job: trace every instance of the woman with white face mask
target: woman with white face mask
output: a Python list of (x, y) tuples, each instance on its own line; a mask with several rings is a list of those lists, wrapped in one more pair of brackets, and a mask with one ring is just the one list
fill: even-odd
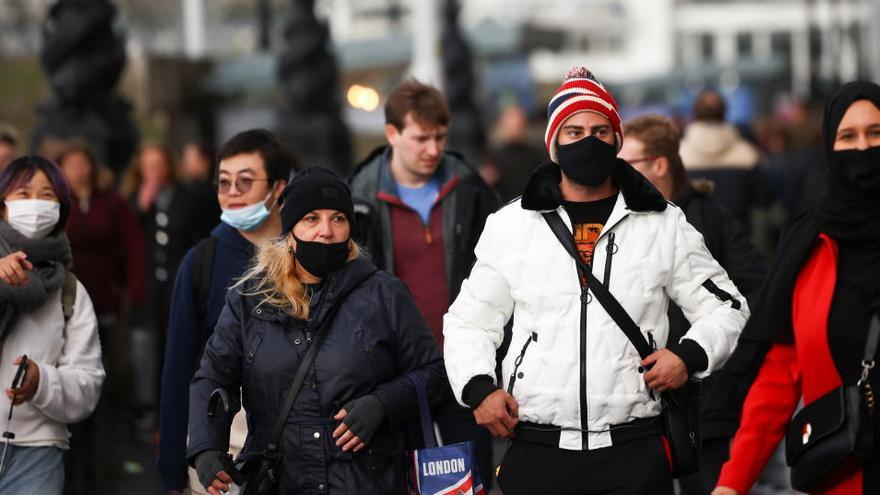
[[(70, 448), (67, 424), (81, 421), (92, 413), (97, 403), (104, 377), (95, 313), (85, 288), (66, 273), (71, 261), (71, 250), (63, 229), (70, 209), (69, 188), (60, 169), (53, 163), (41, 157), (28, 156), (15, 159), (0, 176), (0, 321), (0, 382), (5, 392), (5, 400), (0, 398), (0, 429), (4, 432), (0, 452), (0, 493), (24, 493), (61, 494), (64, 482), (62, 451)], [(19, 368), (24, 378), (17, 379)], [(9, 409), (15, 407), (10, 420)]]

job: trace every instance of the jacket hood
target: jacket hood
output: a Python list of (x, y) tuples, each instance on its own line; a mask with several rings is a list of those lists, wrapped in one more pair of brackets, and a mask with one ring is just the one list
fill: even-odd
[(722, 123), (694, 122), (688, 126), (681, 143), (680, 150), (682, 160), (687, 168), (702, 168), (714, 166), (749, 168), (754, 167), (758, 162), (760, 157), (756, 149), (750, 144), (742, 139), (738, 130), (730, 124)]
[[(635, 211), (664, 211), (668, 203), (654, 186), (628, 163), (622, 159), (618, 159), (618, 165), (612, 174), (612, 180), (622, 193), (628, 209)], [(559, 185), (561, 178), (561, 169), (555, 162), (545, 162), (532, 173), (521, 199), (521, 205), (525, 210), (542, 211), (556, 210), (561, 204), (563, 200)]]
[(234, 250), (244, 253), (252, 254), (254, 251), (254, 245), (240, 234), (238, 230), (222, 222), (221, 222), (212, 230), (211, 234), (217, 241), (229, 247)]

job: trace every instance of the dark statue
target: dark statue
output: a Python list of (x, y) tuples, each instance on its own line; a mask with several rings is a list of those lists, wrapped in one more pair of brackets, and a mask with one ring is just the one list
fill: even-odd
[(292, 146), (304, 164), (325, 166), (339, 172), (346, 171), (351, 164), (351, 148), (349, 132), (341, 117), (340, 103), (337, 89), (338, 71), (335, 57), (330, 47), (328, 27), (315, 18), (313, 0), (294, 0), (284, 32), (285, 47), (279, 58), (278, 71), (282, 101), (278, 130), (280, 137)]
[(473, 68), (473, 58), (472, 51), (458, 24), (459, 7), (457, 0), (444, 0), (443, 9), (442, 56), (446, 95), (453, 120), (449, 129), (449, 148), (463, 153), (470, 163), (476, 166), (480, 164), (486, 143), (486, 139), (482, 116), (474, 97), (473, 90), (478, 86)]
[(54, 93), (38, 107), (38, 122), (33, 135), (33, 147), (38, 150), (45, 139), (82, 139), (89, 143), (104, 163), (117, 172), (121, 172), (128, 164), (137, 146), (138, 132), (130, 117), (131, 108), (128, 102), (113, 93), (125, 65), (126, 59), (124, 38), (113, 26), (117, 8), (107, 0), (59, 0), (50, 7), (42, 32), (41, 64)]

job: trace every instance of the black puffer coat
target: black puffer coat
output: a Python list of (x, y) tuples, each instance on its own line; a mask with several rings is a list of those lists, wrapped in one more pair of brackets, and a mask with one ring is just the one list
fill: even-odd
[[(325, 327), (328, 332), (288, 420), (280, 444), (281, 461), (279, 494), (404, 494), (406, 465), (400, 423), (418, 414), (416, 394), (407, 373), (422, 374), (430, 395), (445, 387), (442, 359), (433, 338), (404, 285), (388, 273), (378, 271), (370, 261), (361, 256), (325, 278), (321, 288), (313, 294), (309, 322), (291, 318), (278, 308), (258, 304), (261, 298), (245, 296), (237, 289), (231, 290), (191, 387), (188, 459), (207, 449), (226, 450), (225, 440), (207, 420), (207, 402), (212, 391), (220, 386), (236, 399), (241, 386), (249, 433), (239, 460), (254, 459), (264, 449), (282, 403), (309, 342), (336, 305), (342, 302)], [(372, 393), (381, 399), (388, 417), (365, 450), (358, 453), (342, 452), (330, 437), (338, 423), (331, 418), (351, 399)]]

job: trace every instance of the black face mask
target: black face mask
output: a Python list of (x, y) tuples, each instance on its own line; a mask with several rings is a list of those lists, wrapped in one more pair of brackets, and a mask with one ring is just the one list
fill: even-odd
[(558, 156), (560, 168), (564, 174), (576, 183), (586, 186), (595, 187), (600, 185), (611, 175), (618, 163), (616, 156), (617, 151), (616, 146), (603, 141), (594, 136), (589, 136), (576, 142), (564, 145), (558, 145)]
[(294, 236), (297, 244), (297, 248), (294, 254), (297, 261), (310, 273), (319, 278), (323, 278), (328, 274), (342, 267), (346, 262), (350, 253), (349, 244), (348, 240), (337, 243), (325, 243), (304, 241)]
[(880, 145), (862, 150), (850, 150), (834, 151), (832, 173), (837, 176), (839, 180), (845, 181), (852, 187), (865, 193), (880, 193)]

